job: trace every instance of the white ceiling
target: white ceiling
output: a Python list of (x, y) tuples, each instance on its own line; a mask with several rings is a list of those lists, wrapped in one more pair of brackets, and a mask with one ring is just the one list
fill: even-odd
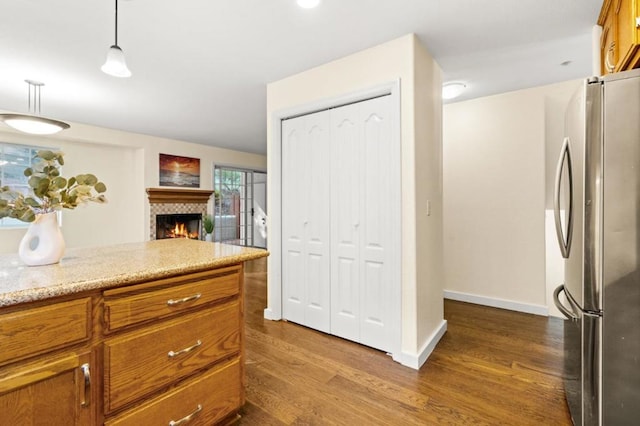
[(591, 32), (603, 0), (323, 0), (319, 8), (311, 10), (300, 9), (293, 0), (122, 0), (119, 4), (119, 42), (134, 76), (128, 79), (113, 78), (100, 72), (108, 47), (114, 42), (114, 0), (2, 0), (0, 11), (0, 110), (28, 113), (26, 78), (45, 82), (42, 92), (42, 116), (257, 153), (266, 153), (266, 84), (409, 33), (415, 33), (444, 70), (444, 81), (461, 80), (469, 86), (464, 99), (589, 76), (591, 72)]

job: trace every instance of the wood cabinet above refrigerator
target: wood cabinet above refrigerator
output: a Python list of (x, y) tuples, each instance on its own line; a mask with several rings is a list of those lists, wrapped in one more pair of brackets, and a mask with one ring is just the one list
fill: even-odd
[(598, 21), (598, 25), (602, 26), (601, 47), (601, 71), (603, 75), (640, 67), (640, 0), (604, 0)]

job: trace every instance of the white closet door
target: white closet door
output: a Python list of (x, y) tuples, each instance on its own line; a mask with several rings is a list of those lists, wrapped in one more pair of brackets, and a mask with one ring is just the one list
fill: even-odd
[(369, 346), (388, 351), (393, 350), (394, 327), (393, 318), (399, 315), (392, 302), (395, 289), (401, 285), (399, 267), (395, 260), (399, 255), (393, 251), (399, 249), (399, 245), (393, 244), (394, 238), (400, 240), (400, 202), (396, 200), (400, 190), (400, 150), (391, 137), (391, 98), (386, 96), (360, 103), (359, 120), (362, 126), (363, 141), (361, 145), (361, 207), (360, 244), (361, 268), (360, 291), (361, 297), (360, 342)]
[(360, 161), (362, 154), (362, 127), (359, 117), (360, 104), (353, 104), (331, 110), (331, 273), (331, 333), (349, 340), (360, 341), (360, 255), (360, 220), (361, 212), (360, 201), (362, 189), (362, 175)]
[[(283, 202), (282, 215), (282, 244), (283, 316), (287, 319), (304, 325), (304, 309), (306, 296), (305, 281), (305, 258), (304, 247), (305, 243), (304, 220), (304, 215), (302, 199), (306, 193), (305, 154), (305, 139), (304, 118), (300, 118), (282, 121), (282, 198)], [(292, 205), (295, 199), (301, 201), (299, 206)]]
[(282, 126), (282, 186), (283, 276), (283, 315), (285, 319), (326, 332), (330, 332), (330, 280), (329, 237), (330, 221), (329, 188), (330, 182), (328, 177), (329, 161), (329, 112), (321, 112), (283, 121)]
[(360, 167), (362, 152), (362, 128), (359, 117), (360, 104), (353, 104), (331, 110), (331, 130), (332, 134), (331, 147), (331, 216), (332, 220), (331, 239), (331, 334), (355, 341), (360, 341), (360, 266), (359, 243), (361, 183), (362, 177)]
[(356, 341), (378, 349), (389, 351), (393, 350), (394, 326), (393, 319), (400, 314), (394, 311), (393, 297), (394, 286), (401, 286), (394, 260), (397, 254), (391, 250), (393, 238), (400, 238), (400, 207), (393, 194), (399, 194), (399, 148), (391, 137), (391, 104), (389, 95), (349, 105), (332, 110), (331, 126), (332, 136), (332, 181), (331, 194), (332, 208), (331, 253), (332, 269), (331, 286), (332, 334)]

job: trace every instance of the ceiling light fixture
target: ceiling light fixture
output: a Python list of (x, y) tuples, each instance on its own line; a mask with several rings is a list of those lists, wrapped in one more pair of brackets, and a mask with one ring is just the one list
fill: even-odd
[(0, 120), (9, 126), (19, 131), (30, 134), (45, 135), (54, 134), (62, 130), (70, 128), (69, 124), (59, 121), (39, 116), (41, 109), (41, 88), (45, 83), (31, 80), (24, 80), (29, 85), (28, 96), (28, 102), (29, 114), (35, 115), (17, 114), (0, 114)]
[(465, 84), (461, 82), (452, 82), (443, 84), (442, 93), (442, 99), (447, 100), (453, 99), (461, 95), (466, 88)]
[(297, 0), (297, 4), (301, 7), (307, 9), (311, 9), (316, 7), (320, 4), (320, 0)]
[(107, 74), (117, 77), (126, 78), (132, 75), (126, 64), (124, 54), (122, 50), (118, 45), (118, 0), (115, 0), (115, 42), (108, 50), (106, 62), (102, 65), (101, 70)]

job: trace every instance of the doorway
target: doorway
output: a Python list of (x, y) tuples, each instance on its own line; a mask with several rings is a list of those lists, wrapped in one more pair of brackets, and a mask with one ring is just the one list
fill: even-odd
[(214, 241), (230, 244), (251, 247), (266, 248), (267, 242), (254, 220), (260, 211), (267, 212), (266, 197), (266, 173), (252, 170), (220, 166), (214, 166), (214, 216), (215, 220)]

